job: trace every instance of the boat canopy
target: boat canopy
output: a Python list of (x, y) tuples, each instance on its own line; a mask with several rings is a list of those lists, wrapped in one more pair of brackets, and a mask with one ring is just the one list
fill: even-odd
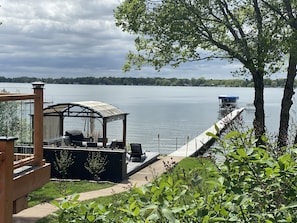
[[(126, 120), (128, 113), (123, 112), (118, 108), (110, 104), (98, 101), (81, 101), (79, 102), (62, 103), (51, 105), (43, 109), (43, 115), (46, 123), (50, 124), (57, 123), (55, 128), (59, 128), (59, 135), (62, 136), (63, 134), (63, 126), (64, 117), (79, 117), (95, 119), (102, 119), (103, 130), (104, 146), (106, 146), (107, 123), (112, 121), (123, 120), (123, 140), (125, 144), (126, 138)], [(44, 127), (44, 131), (48, 131), (45, 125)]]
[(234, 96), (224, 95), (219, 95), (218, 98), (219, 99), (225, 102), (235, 102), (240, 98), (238, 96)]

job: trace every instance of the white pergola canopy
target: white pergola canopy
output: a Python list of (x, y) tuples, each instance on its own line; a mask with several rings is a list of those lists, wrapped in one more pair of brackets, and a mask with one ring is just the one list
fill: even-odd
[(83, 101), (79, 102), (63, 103), (51, 105), (45, 108), (44, 108), (43, 112), (44, 118), (50, 119), (59, 118), (59, 134), (63, 136), (63, 123), (64, 117), (83, 117), (97, 119), (101, 119), (103, 120), (102, 124), (103, 128), (103, 145), (106, 146), (107, 138), (106, 136), (107, 132), (107, 123), (113, 121), (119, 120), (123, 120), (123, 141), (125, 146), (126, 138), (126, 120), (128, 113), (123, 112), (118, 108), (112, 105), (98, 101)]

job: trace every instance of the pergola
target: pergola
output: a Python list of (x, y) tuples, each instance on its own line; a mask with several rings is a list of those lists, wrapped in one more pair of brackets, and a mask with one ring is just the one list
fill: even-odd
[(107, 141), (107, 124), (112, 121), (123, 120), (123, 136), (122, 140), (124, 145), (126, 144), (126, 139), (127, 117), (128, 113), (123, 112), (118, 108), (112, 105), (98, 101), (83, 101), (79, 102), (63, 103), (55, 104), (47, 107), (43, 109), (44, 120), (48, 119), (47, 123), (53, 123), (56, 121), (50, 121), (55, 119), (58, 124), (58, 131), (59, 136), (63, 136), (64, 130), (64, 117), (72, 117), (89, 118), (92, 120), (99, 119), (103, 120), (102, 121), (103, 147), (106, 147)]

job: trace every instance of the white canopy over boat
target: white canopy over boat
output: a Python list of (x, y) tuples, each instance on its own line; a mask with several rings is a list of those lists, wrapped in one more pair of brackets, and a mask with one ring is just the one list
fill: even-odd
[(238, 96), (224, 95), (220, 95), (218, 96), (219, 102), (219, 104), (220, 108), (224, 109), (229, 108), (236, 108), (237, 104), (237, 100), (240, 98)]

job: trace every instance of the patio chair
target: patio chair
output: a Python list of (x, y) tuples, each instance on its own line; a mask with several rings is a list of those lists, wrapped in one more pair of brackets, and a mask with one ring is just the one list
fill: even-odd
[(70, 140), (71, 145), (76, 146), (82, 146), (83, 140), (84, 142), (84, 137), (83, 133), (79, 130), (70, 130), (65, 132), (65, 136), (68, 136)]
[(130, 155), (130, 161), (131, 159), (133, 160), (135, 158), (140, 161), (142, 161), (142, 157), (146, 155), (145, 154), (142, 150), (142, 147), (140, 143), (132, 143), (130, 144), (131, 152), (129, 153)]
[(125, 149), (124, 143), (121, 141), (113, 140), (110, 145), (109, 147), (112, 149)]

